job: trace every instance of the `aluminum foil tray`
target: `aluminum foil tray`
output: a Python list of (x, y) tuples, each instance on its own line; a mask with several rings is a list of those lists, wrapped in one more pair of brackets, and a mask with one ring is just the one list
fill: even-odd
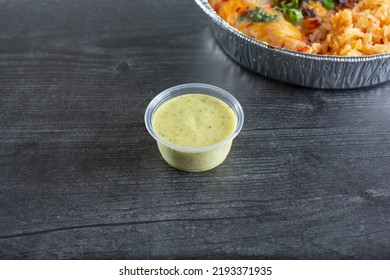
[(288, 83), (306, 87), (325, 89), (344, 89), (366, 87), (382, 83), (390, 80), (390, 53), (386, 54), (354, 57), (349, 57), (309, 54), (301, 53), (272, 46), (254, 39), (244, 34), (228, 24), (212, 9), (207, 0), (194, 0), (200, 7), (210, 18), (213, 33), (220, 46), (231, 57), (240, 64), (247, 68), (267, 77)]

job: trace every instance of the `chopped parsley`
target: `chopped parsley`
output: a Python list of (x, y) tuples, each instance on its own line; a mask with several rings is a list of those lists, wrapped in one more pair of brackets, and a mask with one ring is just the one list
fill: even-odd
[[(294, 0), (291, 2), (286, 4), (286, 3), (287, 2), (283, 1), (280, 6), (276, 6), (274, 9), (283, 13), (284, 17), (292, 23), (295, 24), (302, 22), (304, 18), (301, 9), (300, 10), (299, 0)], [(334, 0), (330, 0), (328, 1), (332, 1)]]
[(328, 10), (333, 10), (335, 8), (335, 4), (334, 0), (323, 0), (322, 3), (323, 7), (327, 9)]
[(259, 7), (257, 7), (247, 12), (243, 15), (238, 18), (239, 23), (240, 22), (244, 20), (247, 20), (254, 23), (263, 22), (273, 22), (277, 20), (278, 15), (272, 14), (270, 14), (261, 8)]

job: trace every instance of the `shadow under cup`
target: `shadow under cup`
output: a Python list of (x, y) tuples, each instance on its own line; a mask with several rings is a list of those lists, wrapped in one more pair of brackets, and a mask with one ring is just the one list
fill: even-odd
[[(241, 130), (244, 122), (244, 114), (240, 103), (228, 92), (220, 88), (206, 84), (192, 83), (175, 86), (164, 91), (159, 94), (151, 101), (146, 110), (145, 115), (145, 124), (147, 129), (151, 135), (157, 142), (161, 154), (165, 161), (172, 166), (177, 169), (189, 172), (200, 172), (209, 170), (217, 166), (223, 162), (227, 156), (231, 148), (233, 140)], [(170, 100), (176, 97), (187, 94), (193, 94), (195, 93), (208, 95), (219, 99), (228, 105), (234, 112), (237, 121), (235, 129), (232, 134), (218, 143), (212, 145), (197, 148), (178, 146), (163, 139), (157, 134), (153, 128), (153, 120), (154, 114), (161, 105)]]

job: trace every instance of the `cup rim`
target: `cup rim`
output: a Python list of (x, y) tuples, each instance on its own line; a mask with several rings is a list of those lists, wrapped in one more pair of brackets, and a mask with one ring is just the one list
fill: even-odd
[[(234, 139), (238, 135), (242, 128), (244, 123), (244, 112), (238, 100), (229, 92), (221, 88), (212, 85), (201, 83), (188, 83), (171, 87), (161, 92), (152, 99), (146, 109), (144, 116), (145, 126), (152, 137), (159, 143), (161, 143), (172, 149), (184, 152), (198, 153), (216, 149), (226, 144)], [(155, 111), (164, 103), (175, 97), (191, 93), (196, 93), (208, 95), (215, 97), (227, 104), (232, 108), (237, 118), (237, 122), (235, 130), (230, 136), (215, 144), (201, 147), (185, 147), (171, 143), (163, 139), (155, 133), (152, 124), (152, 119)], [(198, 92), (194, 92), (194, 90), (200, 91)]]

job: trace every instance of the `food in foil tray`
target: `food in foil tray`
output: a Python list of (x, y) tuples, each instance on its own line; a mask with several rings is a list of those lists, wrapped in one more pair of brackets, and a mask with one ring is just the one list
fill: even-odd
[(357, 56), (390, 53), (390, 0), (266, 0), (209, 0), (209, 4), (223, 20), (246, 35), (274, 46), (305, 53), (344, 56)]

